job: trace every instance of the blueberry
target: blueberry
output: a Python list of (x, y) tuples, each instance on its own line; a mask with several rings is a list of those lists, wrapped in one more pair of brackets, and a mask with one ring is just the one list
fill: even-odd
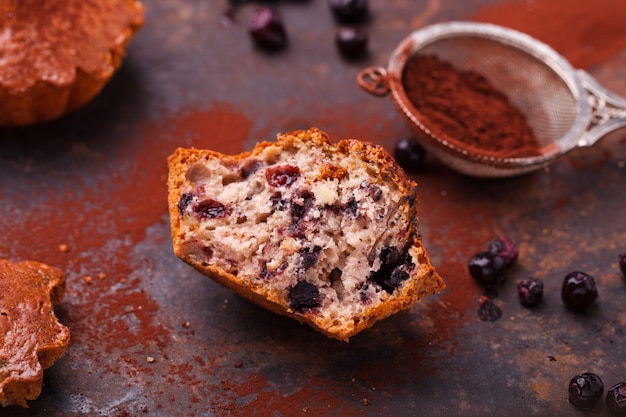
[(346, 23), (353, 23), (365, 20), (368, 14), (368, 0), (329, 0), (328, 4), (334, 16), (338, 21)]
[(491, 298), (485, 296), (481, 296), (478, 301), (479, 305), (477, 312), (477, 314), (480, 320), (485, 321), (493, 322), (498, 320), (502, 315), (502, 310), (495, 304)]
[(537, 305), (541, 300), (543, 296), (543, 291), (544, 287), (543, 282), (539, 279), (530, 277), (521, 281), (517, 286), (520, 304), (525, 307), (533, 307)]
[(596, 285), (593, 277), (586, 273), (578, 271), (574, 271), (566, 275), (563, 281), (562, 291), (561, 295), (563, 301), (567, 307), (573, 310), (584, 310), (592, 304), (598, 296)]
[(398, 141), (395, 146), (393, 154), (396, 161), (401, 167), (408, 171), (414, 171), (420, 168), (423, 164), (425, 159), (426, 153), (420, 144), (413, 138), (406, 138)]
[(619, 382), (609, 389), (607, 393), (606, 400), (606, 407), (609, 412), (609, 415), (613, 417), (626, 417), (626, 382)]
[(619, 266), (622, 273), (626, 276), (626, 253), (619, 255)]
[(193, 199), (193, 195), (188, 193), (183, 193), (181, 196), (177, 206), (178, 206), (180, 216), (182, 217), (187, 208), (192, 201)]
[(242, 165), (240, 169), (242, 179), (246, 179), (252, 175), (256, 172), (263, 166), (263, 162), (262, 162), (258, 160), (246, 160)]
[(321, 305), (321, 299), (319, 289), (313, 284), (303, 281), (299, 281), (295, 286), (290, 289), (288, 294), (289, 306), (294, 312), (300, 312), (313, 309)]
[(574, 376), (570, 381), (568, 389), (568, 401), (575, 407), (581, 410), (589, 410), (593, 408), (602, 395), (604, 390), (604, 385), (599, 375), (589, 372)]
[(478, 253), (471, 258), (468, 265), (469, 272), (473, 279), (485, 287), (495, 287), (504, 279), (505, 262), (501, 257), (488, 251), (484, 251)]
[(358, 209), (359, 205), (358, 202), (354, 196), (353, 196), (345, 203), (344, 208), (348, 211), (355, 217), (358, 213)]
[(292, 226), (297, 225), (304, 217), (308, 211), (314, 204), (315, 196), (311, 191), (307, 190), (303, 190), (294, 195), (302, 204), (292, 201), (290, 206), (292, 219)]
[(392, 293), (396, 288), (400, 287), (405, 280), (410, 276), (409, 272), (414, 266), (408, 252), (408, 248), (403, 248), (401, 252), (397, 247), (390, 246), (386, 246), (381, 249), (378, 257), (381, 263), (379, 270), (372, 272), (368, 280), (375, 283), (384, 289), (388, 293)]
[(312, 248), (305, 248), (299, 251), (301, 258), (301, 263), (303, 270), (307, 270), (311, 268), (318, 260), (321, 249), (321, 246), (316, 245)]
[(402, 283), (408, 279), (411, 275), (405, 270), (407, 269), (405, 265), (400, 265), (392, 270), (388, 278), (384, 280), (385, 286), (394, 289), (400, 287)]
[(270, 51), (277, 51), (286, 47), (288, 39), (282, 16), (277, 9), (270, 7), (259, 7), (253, 14), (250, 20), (248, 27), (249, 32), (256, 46), (262, 49)]
[(366, 31), (362, 29), (353, 27), (339, 27), (337, 30), (335, 39), (337, 48), (343, 57), (352, 60), (354, 60), (365, 56), (367, 51), (368, 36)]
[(500, 256), (505, 262), (506, 268), (510, 268), (512, 266), (517, 262), (518, 254), (518, 249), (512, 241), (505, 237), (501, 237), (490, 242), (489, 249), (490, 252)]

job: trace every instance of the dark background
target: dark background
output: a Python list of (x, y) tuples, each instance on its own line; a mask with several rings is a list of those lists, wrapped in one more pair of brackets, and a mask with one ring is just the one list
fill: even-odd
[[(601, 375), (607, 388), (626, 377), (624, 333), (626, 329), (626, 283), (618, 268), (618, 254), (626, 252), (626, 137), (623, 131), (611, 134), (592, 148), (573, 151), (545, 170), (515, 178), (496, 180), (472, 179), (451, 171), (430, 158), (412, 177), (419, 183), (421, 229), (429, 254), (449, 288), (353, 337), (349, 344), (331, 340), (295, 322), (257, 308), (205, 278), (174, 257), (171, 247), (165, 182), (167, 157), (177, 146), (207, 148), (232, 154), (250, 149), (257, 140), (272, 140), (277, 132), (317, 126), (335, 138), (353, 137), (370, 140), (392, 150), (396, 141), (411, 135), (389, 100), (368, 95), (354, 81), (359, 70), (369, 66), (385, 66), (392, 50), (407, 34), (427, 24), (451, 20), (491, 21), (523, 30), (549, 15), (541, 40), (552, 44), (578, 67), (583, 66), (614, 92), (626, 97), (626, 33), (611, 31), (610, 23), (626, 21), (626, 7), (616, 2), (611, 14), (595, 13), (596, 2), (563, 2), (563, 13), (544, 13), (546, 1), (520, 2), (502, 9), (499, 1), (439, 1), (405, 0), (371, 1), (371, 18), (364, 24), (370, 35), (369, 57), (352, 63), (340, 58), (334, 46), (335, 23), (324, 0), (274, 2), (284, 15), (290, 42), (286, 51), (270, 55), (254, 49), (246, 30), (247, 20), (257, 3), (245, 4), (234, 12), (234, 20), (225, 17), (227, 1), (145, 0), (146, 24), (131, 42), (124, 65), (98, 97), (86, 107), (58, 121), (31, 127), (0, 130), (0, 256), (15, 261), (32, 259), (60, 267), (68, 276), (66, 297), (57, 310), (59, 319), (70, 328), (73, 338), (65, 356), (46, 372), (42, 395), (27, 408), (0, 408), (0, 416), (294, 416), (298, 415), (365, 416), (425, 415), (598, 416), (607, 414), (603, 401), (590, 413), (579, 413), (566, 401), (569, 378), (588, 370)], [(501, 234), (520, 244), (520, 259), (495, 299), (504, 314), (497, 322), (481, 322), (475, 314), (481, 290), (467, 274), (467, 260)], [(584, 270), (596, 278), (600, 295), (595, 305), (582, 315), (566, 311), (559, 297), (562, 278), (572, 270)], [(518, 305), (515, 283), (530, 275), (545, 282), (545, 302), (533, 311)], [(595, 25), (612, 33), (599, 40), (587, 31)]]

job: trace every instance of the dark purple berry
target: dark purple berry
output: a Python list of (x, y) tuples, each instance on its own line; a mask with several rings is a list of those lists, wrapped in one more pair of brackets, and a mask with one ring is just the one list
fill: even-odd
[(301, 257), (301, 263), (303, 270), (307, 270), (313, 266), (317, 262), (321, 250), (320, 246), (317, 245), (312, 248), (306, 248), (302, 249), (299, 253)]
[(366, 55), (368, 39), (367, 32), (363, 29), (351, 27), (339, 27), (336, 32), (336, 46), (343, 57), (352, 60), (360, 58)]
[(385, 286), (394, 289), (400, 287), (402, 283), (408, 279), (410, 275), (407, 271), (407, 265), (400, 265), (392, 270), (392, 271), (388, 278), (384, 280)]
[(282, 198), (282, 193), (279, 191), (275, 191), (270, 197), (270, 201), (272, 209), (272, 213), (276, 211), (282, 211), (286, 209), (288, 205), (286, 200)]
[(596, 285), (593, 277), (583, 272), (575, 271), (566, 275), (563, 282), (562, 291), (562, 299), (566, 306), (573, 310), (583, 310), (590, 306), (598, 296)]
[(300, 171), (297, 166), (287, 165), (278, 166), (267, 168), (265, 172), (266, 179), (269, 184), (275, 187), (284, 186), (290, 186), (300, 175)]
[(516, 246), (512, 241), (505, 237), (501, 237), (494, 240), (490, 243), (489, 250), (492, 253), (500, 256), (505, 262), (507, 268), (509, 268), (515, 264), (517, 260), (518, 256), (518, 250)]
[(252, 175), (256, 172), (263, 166), (263, 162), (262, 162), (258, 160), (246, 160), (242, 165), (240, 169), (242, 179), (246, 179)]
[(193, 199), (193, 195), (188, 193), (183, 193), (180, 198), (180, 199), (178, 203), (178, 207), (180, 216), (182, 217), (187, 208)]
[(502, 315), (502, 310), (495, 304), (491, 298), (485, 296), (481, 296), (478, 301), (479, 305), (477, 312), (478, 317), (482, 321), (486, 321), (493, 322), (498, 320)]
[(389, 265), (395, 265), (400, 261), (401, 255), (399, 251), (396, 247), (392, 246), (386, 246), (381, 249), (379, 256), (379, 260), (380, 260), (383, 268)]
[(303, 190), (296, 195), (297, 201), (292, 201), (290, 206), (291, 210), (292, 217), (292, 221), (294, 224), (300, 222), (304, 217), (308, 211), (314, 204), (315, 196), (312, 192), (307, 190)]
[(372, 199), (375, 203), (376, 202), (380, 201), (383, 195), (383, 191), (379, 186), (372, 184), (371, 183), (368, 187), (369, 195)]
[(423, 165), (426, 155), (426, 153), (422, 146), (413, 138), (407, 138), (398, 141), (394, 148), (394, 157), (397, 163), (403, 168), (408, 171), (414, 171), (418, 169)]
[(521, 281), (517, 286), (520, 304), (525, 307), (533, 307), (537, 305), (541, 300), (543, 296), (543, 291), (544, 287), (543, 282), (539, 279), (530, 277)]
[(356, 216), (358, 212), (359, 203), (358, 202), (354, 196), (352, 196), (343, 206), (344, 209), (349, 212), (354, 216)]
[(607, 393), (606, 400), (606, 406), (610, 416), (613, 417), (626, 417), (626, 382), (620, 382), (615, 385), (609, 389)]
[(575, 407), (581, 410), (589, 410), (593, 408), (602, 395), (604, 390), (604, 384), (599, 376), (590, 372), (589, 372), (574, 376), (570, 381), (568, 389), (568, 401)]
[(505, 264), (504, 260), (499, 256), (487, 251), (483, 251), (475, 255), (470, 259), (468, 267), (470, 275), (480, 284), (486, 287), (495, 287), (504, 279)]
[(277, 9), (270, 7), (259, 7), (253, 14), (249, 23), (248, 30), (255, 44), (260, 48), (270, 51), (276, 51), (284, 48), (287, 44), (287, 35), (281, 14)]
[(199, 202), (194, 208), (194, 212), (201, 218), (206, 219), (220, 218), (228, 216), (230, 213), (232, 211), (219, 201), (211, 199), (207, 199)]
[(622, 273), (626, 276), (626, 253), (619, 255), (619, 266)]
[(313, 284), (303, 281), (299, 281), (296, 285), (289, 290), (288, 298), (290, 308), (295, 312), (301, 312), (319, 307), (321, 304), (321, 299), (319, 289)]
[(408, 252), (408, 248), (404, 248), (401, 252), (398, 248), (391, 246), (386, 246), (382, 248), (378, 257), (381, 263), (379, 270), (375, 271), (370, 275), (369, 280), (375, 283), (384, 289), (387, 293), (391, 293), (402, 284), (405, 280), (409, 278), (409, 272), (414, 266)]
[(368, 16), (368, 0), (329, 0), (328, 3), (331, 10), (334, 16), (338, 21), (346, 23), (353, 23), (362, 21)]
[(292, 201), (290, 205), (291, 223), (289, 231), (293, 237), (305, 237), (305, 226), (303, 220), (307, 213), (314, 204), (315, 200), (315, 196), (310, 190), (303, 190), (296, 194), (297, 200)]

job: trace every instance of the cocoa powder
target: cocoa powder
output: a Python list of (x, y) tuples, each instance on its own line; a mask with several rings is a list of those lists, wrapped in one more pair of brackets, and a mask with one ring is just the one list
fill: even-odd
[(456, 146), (473, 153), (501, 158), (537, 156), (541, 153), (540, 146), (523, 113), (512, 104), (504, 93), (498, 90), (483, 76), (473, 71), (456, 69), (453, 65), (433, 55), (415, 55), (408, 60), (403, 71), (403, 86), (409, 99), (420, 114), (425, 126), (438, 136)]

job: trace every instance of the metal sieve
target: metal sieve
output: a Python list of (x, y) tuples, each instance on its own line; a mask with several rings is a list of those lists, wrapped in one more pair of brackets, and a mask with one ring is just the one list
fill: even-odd
[[(566, 59), (545, 44), (521, 32), (491, 24), (464, 22), (449, 22), (428, 26), (412, 33), (400, 43), (392, 53), (387, 67), (370, 67), (360, 71), (357, 77), (357, 84), (369, 93), (379, 96), (389, 95), (396, 107), (413, 131), (424, 148), (446, 165), (467, 175), (479, 177), (509, 177), (529, 172), (546, 166), (576, 147), (590, 146), (607, 134), (626, 125), (626, 100), (601, 87), (586, 71), (574, 69)], [(472, 152), (455, 145), (433, 133), (430, 121), (417, 110), (408, 98), (402, 83), (403, 68), (408, 59), (417, 55), (435, 55), (460, 70), (469, 70), (483, 75), (493, 86), (507, 95), (511, 103), (523, 112), (541, 147), (541, 155), (529, 157), (501, 158)]]

